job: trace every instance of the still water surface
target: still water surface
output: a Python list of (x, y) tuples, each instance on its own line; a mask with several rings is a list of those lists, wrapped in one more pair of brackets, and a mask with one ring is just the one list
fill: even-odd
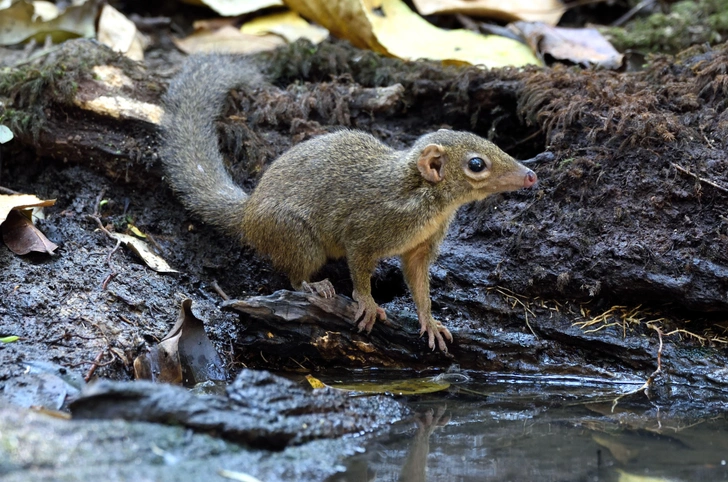
[(559, 377), (521, 377), (488, 375), (472, 377), (442, 392), (404, 398), (417, 416), (412, 419), (394, 425), (366, 447), (366, 451), (346, 460), (346, 471), (328, 480), (333, 482), (398, 481), (602, 481), (639, 482), (728, 480), (728, 426), (724, 414), (706, 413), (697, 401), (694, 407), (676, 410), (648, 399), (642, 391), (621, 398), (612, 412), (613, 400), (621, 395), (640, 388), (642, 381), (616, 383), (611, 380)]

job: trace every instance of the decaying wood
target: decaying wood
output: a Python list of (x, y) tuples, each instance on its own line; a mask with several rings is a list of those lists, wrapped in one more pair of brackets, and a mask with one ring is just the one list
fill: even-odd
[(427, 346), (427, 338), (420, 338), (416, 317), (408, 320), (389, 313), (387, 321), (378, 321), (370, 334), (358, 332), (353, 320), (356, 312), (356, 303), (349, 298), (341, 295), (326, 299), (317, 295), (285, 290), (280, 290), (268, 296), (256, 296), (241, 300), (229, 300), (222, 304), (223, 309), (232, 310), (244, 314), (252, 320), (241, 334), (237, 344), (244, 345), (251, 343), (267, 352), (294, 355), (293, 347), (305, 345), (315, 350), (320, 358), (327, 360), (346, 360), (354, 366), (411, 367), (422, 364), (426, 360), (441, 365), (447, 365), (453, 356), (432, 351)]

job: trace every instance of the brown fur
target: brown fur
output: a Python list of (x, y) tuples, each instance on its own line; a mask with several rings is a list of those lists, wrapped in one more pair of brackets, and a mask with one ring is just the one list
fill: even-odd
[[(209, 223), (228, 233), (236, 234), (262, 254), (269, 256), (276, 268), (286, 272), (296, 290), (304, 287), (328, 259), (347, 257), (354, 286), (354, 297), (359, 303), (359, 329), (371, 330), (377, 318), (385, 317), (371, 296), (371, 274), (380, 258), (396, 255), (402, 256), (404, 275), (413, 294), (423, 332), (428, 332), (430, 347), (447, 350), (443, 337), (453, 340), (449, 330), (431, 317), (428, 269), (458, 207), (493, 193), (517, 189), (536, 180), (533, 173), (488, 141), (469, 133), (442, 130), (423, 136), (409, 150), (395, 151), (365, 132), (344, 130), (321, 136), (294, 146), (271, 165), (249, 197), (232, 181), (224, 169), (213, 125), (228, 90), (239, 85), (252, 85), (260, 80), (258, 73), (245, 62), (233, 57), (200, 56), (192, 58), (172, 84), (165, 98), (167, 109), (164, 124), (166, 145), (162, 157), (170, 184), (180, 193), (185, 205)], [(490, 167), (481, 173), (468, 172), (468, 161), (474, 157), (487, 159)]]

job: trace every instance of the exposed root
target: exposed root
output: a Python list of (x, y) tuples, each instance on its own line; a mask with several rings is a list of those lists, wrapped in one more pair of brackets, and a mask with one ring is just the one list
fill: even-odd
[(647, 396), (647, 391), (652, 385), (656, 377), (662, 370), (661, 358), (662, 354), (663, 346), (662, 332), (659, 327), (658, 327), (653, 324), (646, 325), (658, 332), (659, 345), (657, 355), (657, 368), (648, 378), (643, 385), (635, 390), (622, 394), (613, 400), (611, 409), (612, 413), (621, 398), (641, 392), (645, 392)]
[(694, 178), (700, 182), (711, 186), (721, 191), (721, 192), (728, 193), (728, 188), (725, 187), (715, 182), (698, 176), (692, 172), (688, 169), (673, 163), (670, 165), (680, 172), (684, 174)]
[(536, 317), (535, 313), (529, 308), (528, 304), (520, 299), (520, 297), (511, 291), (501, 287), (496, 287), (493, 289), (500, 294), (510, 303), (512, 308), (515, 308), (518, 304), (522, 307), (524, 311), (525, 321), (528, 328), (534, 337), (538, 338), (538, 336), (533, 329), (530, 324), (528, 315), (531, 314), (531, 316)]

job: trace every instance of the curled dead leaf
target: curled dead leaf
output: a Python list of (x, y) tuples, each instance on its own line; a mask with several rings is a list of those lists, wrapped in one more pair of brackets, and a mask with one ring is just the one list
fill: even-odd
[(191, 306), (193, 302), (189, 299), (185, 299), (182, 303), (177, 322), (160, 343), (135, 359), (134, 364), (135, 375), (137, 379), (147, 379), (158, 382), (181, 384), (189, 388), (204, 382), (224, 382), (228, 378), (223, 363), (206, 334), (203, 322), (192, 313)]
[(51, 242), (33, 223), (30, 218), (31, 213), (28, 211), (24, 214), (18, 210), (11, 210), (0, 227), (3, 240), (10, 250), (17, 255), (23, 255), (34, 252), (53, 254), (58, 247), (55, 243)]
[(598, 30), (589, 28), (569, 28), (553, 27), (540, 22), (516, 22), (509, 27), (518, 32), (529, 44), (533, 50), (543, 56), (547, 54), (558, 60), (565, 60), (586, 66), (593, 65), (609, 69), (616, 69), (621, 66), (623, 57)]

